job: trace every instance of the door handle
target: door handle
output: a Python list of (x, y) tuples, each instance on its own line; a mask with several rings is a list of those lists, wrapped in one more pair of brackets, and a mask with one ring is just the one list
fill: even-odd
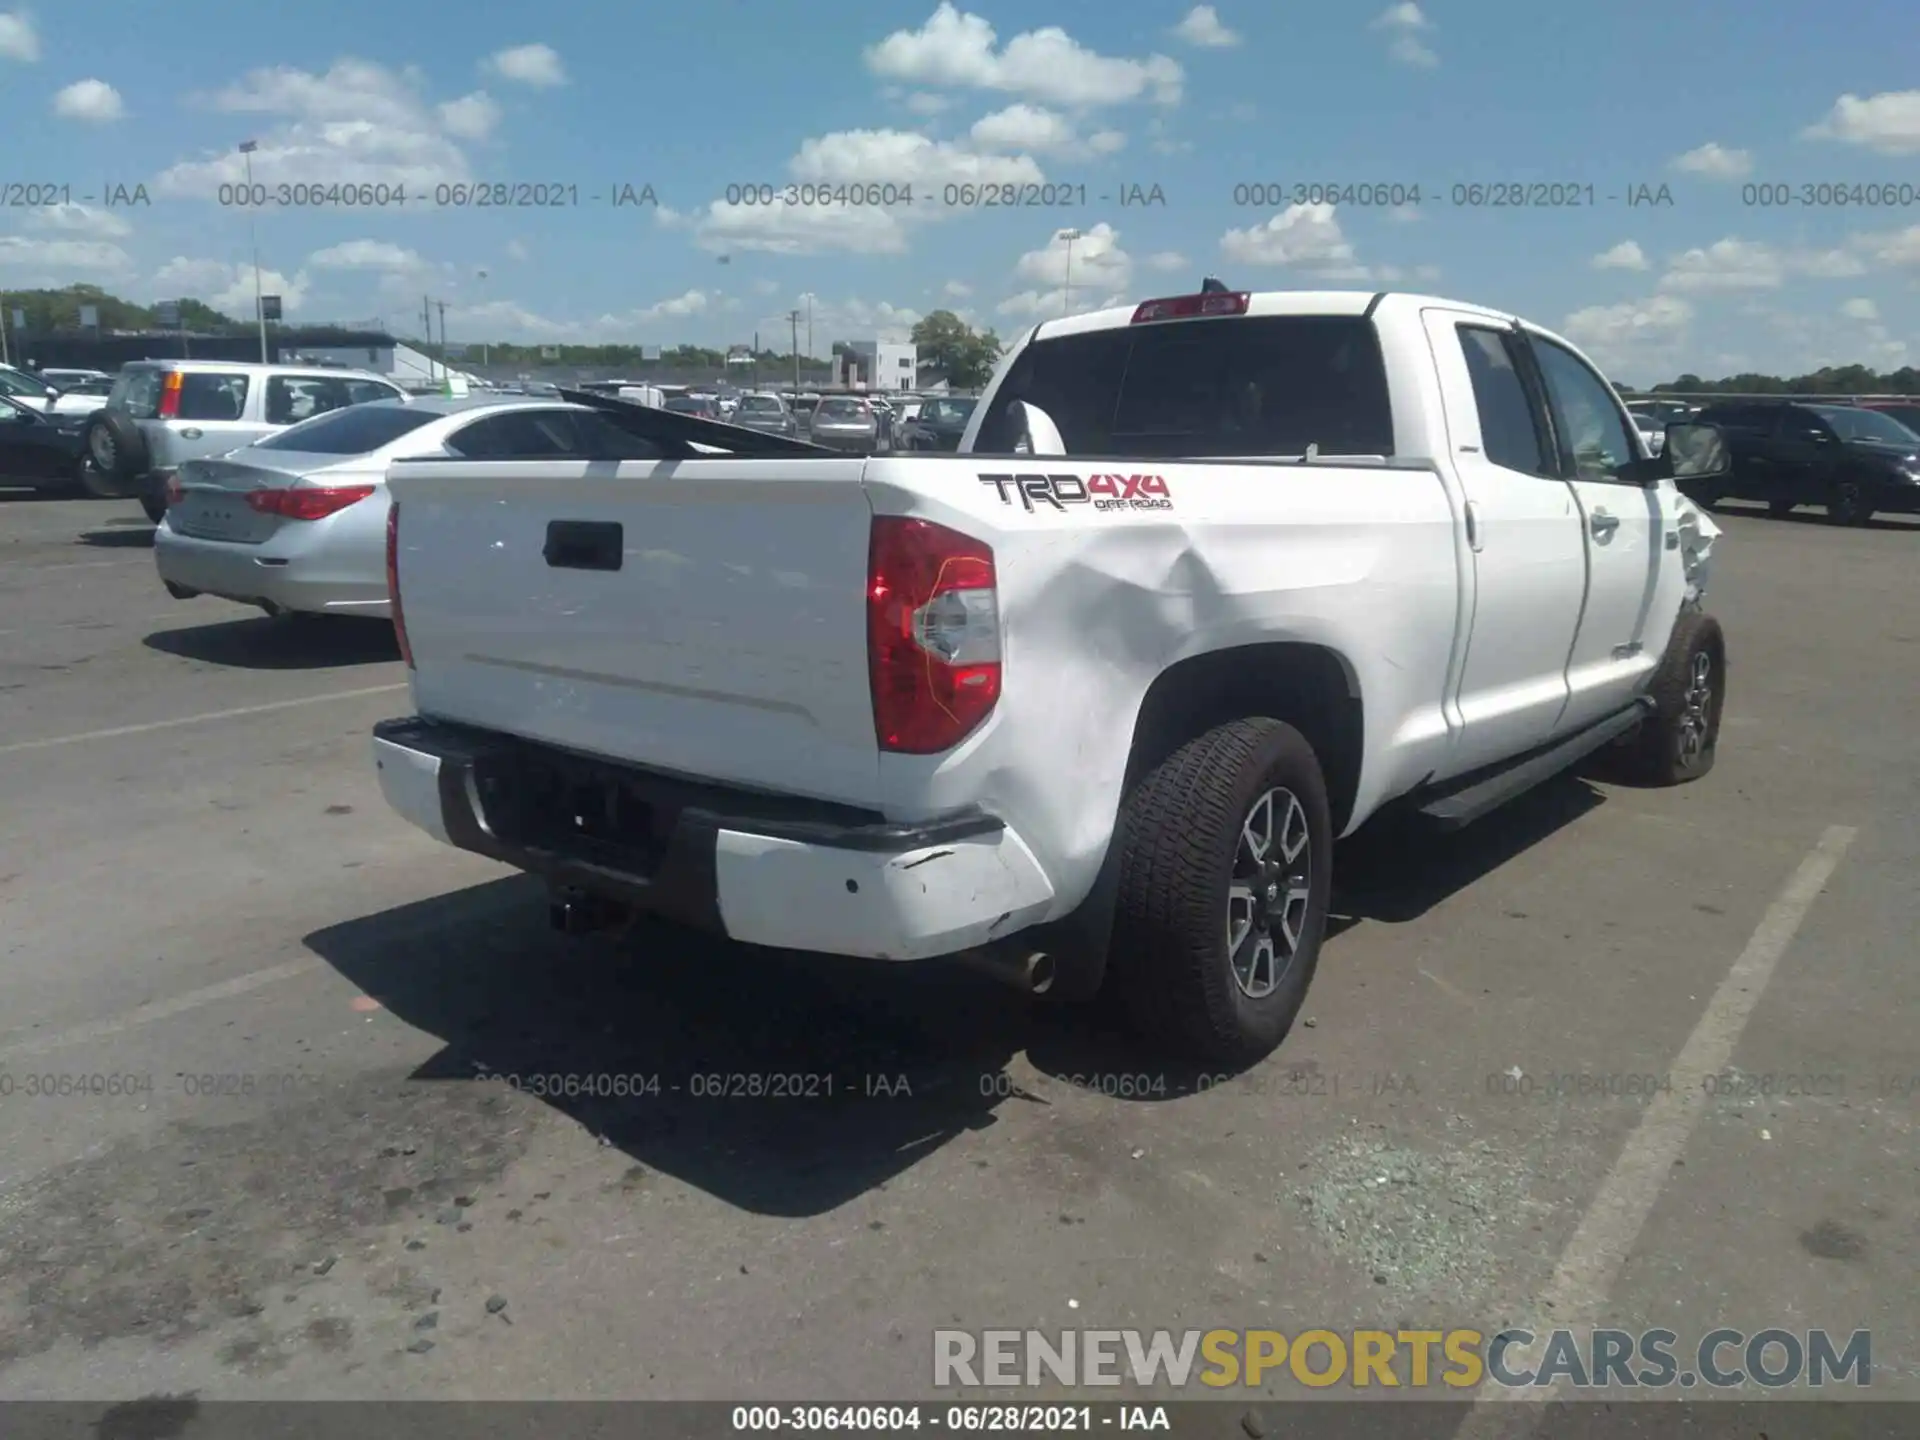
[(1589, 530), (1595, 538), (1603, 539), (1617, 530), (1621, 522), (1619, 518), (1602, 509), (1595, 509), (1589, 519)]

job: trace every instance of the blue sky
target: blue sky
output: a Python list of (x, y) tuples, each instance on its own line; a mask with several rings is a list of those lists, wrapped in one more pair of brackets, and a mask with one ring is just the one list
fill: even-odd
[[(1695, 0), (1560, 7), (1501, 0), (1356, 5), (1314, 0), (1192, 8), (1163, 0), (1036, 0), (841, 7), (735, 0), (676, 6), (537, 7), (477, 0), (452, 8), (345, 0), (284, 8), (177, 0), (165, 10), (107, 1), (0, 11), (0, 92), (9, 120), (0, 177), (0, 287), (92, 282), (141, 301), (190, 294), (247, 314), (253, 289), (246, 212), (219, 204), (219, 185), (239, 179), (238, 141), (254, 138), (256, 182), (406, 186), (405, 208), (270, 207), (257, 217), (261, 262), (290, 319), (374, 319), (414, 332), (422, 294), (447, 300), (450, 339), (783, 342), (786, 311), (813, 302), (815, 352), (837, 339), (892, 335), (936, 307), (1007, 333), (1050, 313), (1195, 288), (1211, 272), (1242, 288), (1408, 287), (1498, 306), (1568, 332), (1626, 381), (1858, 361), (1894, 369), (1920, 346), (1920, 6), (1865, 0), (1839, 11)], [(560, 207), (480, 210), (435, 204), (441, 187), (477, 180), (576, 187)], [(1454, 185), (1518, 183), (1571, 188), (1584, 203), (1554, 210), (1455, 204)], [(949, 184), (1052, 184), (1056, 204), (994, 210), (944, 204)], [(727, 204), (729, 185), (825, 184), (827, 204)], [(1894, 205), (1840, 204), (1798, 186), (1893, 186)], [(1358, 185), (1420, 187), (1418, 206), (1368, 204)], [(659, 205), (612, 205), (617, 186), (651, 187)], [(150, 204), (104, 207), (110, 187), (138, 185)], [(1795, 204), (1760, 206), (1754, 185), (1784, 186)], [(895, 186), (895, 195), (844, 196), (848, 182)], [(1331, 207), (1292, 186), (1336, 186)]]

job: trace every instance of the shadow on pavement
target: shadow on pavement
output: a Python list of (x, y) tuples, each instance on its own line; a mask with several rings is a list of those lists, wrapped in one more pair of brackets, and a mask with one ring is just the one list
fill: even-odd
[[(1107, 1002), (1071, 1009), (1033, 1002), (980, 976), (943, 964), (888, 964), (754, 948), (643, 919), (623, 935), (571, 940), (549, 929), (543, 883), (518, 875), (322, 929), (305, 937), (306, 946), (403, 1021), (442, 1040), (444, 1047), (414, 1078), (458, 1082), (505, 1076), (636, 1160), (756, 1213), (804, 1217), (832, 1208), (904, 1171), (963, 1131), (990, 1127), (1000, 1106), (1049, 1104), (1014, 1083), (1005, 1068), (1021, 1052), (1042, 1075), (1096, 1085), (1115, 1100), (1162, 1102), (1200, 1089), (1201, 1067), (1165, 1064), (1132, 1035)], [(1462, 834), (1433, 839), (1393, 826), (1343, 845), (1331, 935), (1367, 921), (1409, 922), (1601, 802), (1598, 791), (1574, 778), (1550, 784)], [(1154, 1081), (1114, 1090), (1105, 1078)], [(1337, 964), (1337, 940), (1324, 955)]]
[(99, 529), (82, 532), (77, 538), (77, 543), (100, 548), (130, 548), (153, 549), (155, 528), (143, 521), (140, 528)]
[(322, 669), (398, 661), (399, 651), (391, 624), (384, 620), (326, 616), (292, 616), (277, 618), (262, 616), (154, 632), (142, 642), (152, 650), (206, 663), (253, 670)]

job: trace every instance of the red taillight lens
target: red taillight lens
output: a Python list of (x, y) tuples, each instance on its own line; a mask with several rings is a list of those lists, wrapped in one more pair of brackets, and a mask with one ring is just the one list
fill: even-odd
[(246, 500), (250, 507), (260, 513), (296, 520), (311, 521), (325, 518), (373, 494), (375, 486), (359, 486), (300, 488), (280, 490), (255, 490), (247, 493)]
[(390, 603), (390, 614), (401, 656), (409, 669), (415, 667), (406, 630), (400, 594), (398, 566), (398, 539), (399, 505), (393, 502), (389, 508), (386, 539), (386, 572)]
[(1251, 292), (1226, 293), (1210, 292), (1200, 294), (1151, 300), (1142, 303), (1135, 312), (1130, 323), (1140, 323), (1162, 320), (1246, 314)]
[(182, 502), (184, 492), (178, 473), (168, 476), (165, 486), (165, 503), (168, 509)]
[(168, 419), (177, 418), (179, 409), (183, 377), (181, 371), (166, 372), (158, 404), (158, 417)]
[(872, 522), (868, 584), (868, 630), (871, 688), (877, 739), (883, 752), (931, 755), (954, 747), (992, 712), (1001, 690), (1001, 659), (996, 570), (990, 546), (932, 521), (877, 516)]

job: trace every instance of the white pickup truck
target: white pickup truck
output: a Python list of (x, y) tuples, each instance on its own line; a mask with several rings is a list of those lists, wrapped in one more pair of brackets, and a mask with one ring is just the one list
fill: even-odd
[(1612, 741), (1621, 764), (1654, 784), (1692, 780), (1712, 766), (1725, 688), (1723, 633), (1699, 602), (1715, 527), (1677, 492), (1673, 477), (1723, 473), (1726, 446), (1712, 426), (1674, 425), (1655, 459), (1611, 386), (1570, 344), (1513, 316), (1426, 296), (1228, 292), (1212, 280), (1202, 293), (1042, 323), (1005, 357), (956, 454), (835, 459), (765, 436), (780, 451), (699, 459), (686, 424), (721, 446), (746, 432), (636, 410), (622, 422), (659, 440), (660, 460), (408, 460), (391, 467), (393, 610), (418, 714), (379, 725), (373, 744), (384, 793), (400, 814), (442, 840), (549, 878), (557, 924), (585, 929), (644, 908), (754, 944), (899, 961), (961, 957), (1032, 988), (1082, 998), (1109, 982), (1156, 1037), (1212, 1062), (1249, 1063), (1289, 1029), (1314, 970), (1328, 909), (1334, 842), (1394, 800), (1446, 827), (1467, 822)]

